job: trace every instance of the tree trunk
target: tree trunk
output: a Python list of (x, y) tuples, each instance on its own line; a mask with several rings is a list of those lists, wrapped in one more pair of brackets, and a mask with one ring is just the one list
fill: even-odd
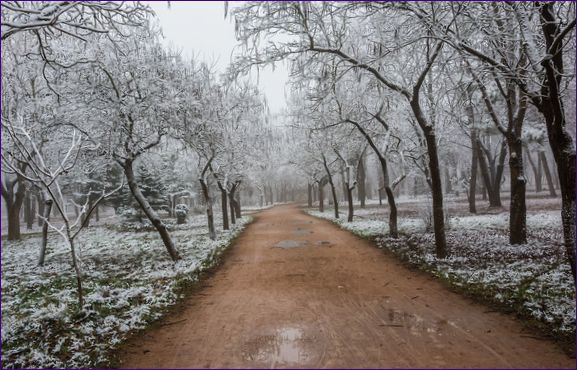
[[(5, 204), (8, 212), (8, 240), (20, 240), (21, 236), (20, 229), (20, 214), (26, 191), (23, 180), (19, 178), (8, 191), (3, 191), (2, 194), (5, 200)], [(17, 189), (14, 193), (14, 187), (17, 186)]]
[(450, 173), (449, 171), (448, 164), (447, 164), (444, 169), (445, 185), (445, 190), (446, 194), (448, 194), (452, 193), (453, 189), (452, 188)]
[(8, 209), (8, 240), (21, 240), (20, 225), (20, 207), (13, 206)]
[(240, 192), (239, 190), (236, 191), (235, 204), (235, 208), (236, 218), (239, 219), (242, 217), (241, 205)]
[(347, 189), (348, 209), (348, 213), (347, 222), (352, 222), (353, 220), (354, 213), (353, 198), (353, 190), (347, 182)]
[(545, 118), (549, 142), (557, 165), (557, 171), (559, 179), (562, 201), (562, 221), (564, 236), (564, 242), (568, 260), (572, 271), (574, 281), (575, 283), (575, 221), (575, 175), (576, 171), (575, 162), (576, 157), (574, 140), (566, 129), (566, 118), (560, 91), (561, 79), (564, 73), (563, 64), (563, 48), (564, 42), (555, 42), (564, 25), (556, 20), (556, 14), (553, 3), (540, 3), (541, 22), (547, 53), (551, 57), (544, 59), (541, 63), (545, 70), (545, 78), (540, 95), (533, 98), (533, 102)]
[(75, 272), (76, 281), (77, 285), (77, 291), (79, 310), (82, 310), (84, 302), (83, 295), (82, 280), (82, 276), (80, 267), (74, 244), (74, 240), (70, 238), (70, 236), (68, 233), (68, 240), (70, 249), (73, 268)]
[(557, 197), (557, 196), (551, 173), (548, 164), (546, 156), (544, 151), (540, 151), (538, 155), (539, 160), (541, 164), (543, 171), (545, 174), (545, 176), (550, 195), (553, 198)]
[(45, 200), (44, 196), (42, 196), (42, 192), (38, 191), (36, 193), (37, 206), (38, 210), (37, 215), (37, 226), (43, 226), (44, 222), (45, 221), (41, 218), (44, 214)]
[(43, 221), (42, 230), (42, 237), (40, 253), (38, 265), (43, 266), (45, 262), (45, 257), (47, 248), (48, 230), (48, 223), (50, 216), (51, 209), (52, 207), (53, 201), (46, 196), (45, 198), (44, 215), (45, 221)]
[(328, 183), (330, 184), (334, 206), (334, 214), (336, 219), (340, 218), (339, 217), (339, 212), (337, 194), (333, 180), (330, 170), (327, 164), (324, 154), (322, 156), (323, 164), (325, 171), (327, 174)]
[(128, 160), (123, 163), (124, 172), (130, 189), (135, 199), (147, 217), (149, 219), (160, 235), (166, 248), (168, 253), (173, 261), (181, 259), (171, 238), (164, 224), (161, 220), (156, 212), (142, 193), (135, 179), (132, 161)]
[(229, 199), (230, 217), (230, 221), (232, 225), (235, 225), (236, 223), (236, 216), (235, 205), (234, 194), (230, 192), (229, 193)]
[(25, 196), (24, 203), (24, 217), (26, 222), (27, 230), (31, 230), (34, 222), (35, 210), (33, 209), (34, 205), (34, 203), (32, 200), (32, 195), (31, 191), (27, 191)]
[(443, 196), (439, 162), (438, 159), (436, 141), (436, 136), (432, 130), (425, 133), (425, 138), (427, 145), (427, 150), (429, 157), (429, 165), (431, 181), (433, 208), (433, 215), (435, 239), (436, 251), (437, 258), (444, 258), (448, 255), (446, 243), (444, 211), (443, 206)]
[(229, 230), (228, 210), (227, 197), (227, 192), (223, 189), (221, 187), (221, 208), (223, 223), (223, 230)]
[(358, 198), (361, 208), (365, 208), (366, 202), (366, 181), (365, 160), (365, 156), (363, 151), (360, 158), (357, 174), (357, 182), (358, 186), (357, 190)]
[(477, 179), (478, 157), (477, 132), (477, 130), (473, 128), (471, 131), (471, 146), (472, 150), (471, 169), (471, 175), (469, 185), (469, 192), (468, 196), (469, 206), (469, 212), (475, 214), (476, 212), (476, 193)]
[[(212, 200), (210, 196), (210, 192), (207, 184), (203, 178), (200, 178), (199, 180), (203, 194), (206, 206), (207, 221), (208, 223), (209, 236), (211, 240), (216, 240), (216, 233), (214, 223), (214, 216), (212, 204)], [(262, 201), (261, 204), (262, 207)], [(262, 200), (262, 195), (261, 198)]]
[(525, 199), (526, 187), (526, 180), (524, 174), (523, 162), (522, 143), (520, 139), (512, 138), (507, 138), (510, 153), (509, 160), (511, 183), (510, 216), (510, 236), (509, 240), (510, 244), (526, 244), (527, 240), (526, 219), (526, 203)]
[(95, 221), (98, 222), (100, 221), (99, 211), (100, 207), (99, 203), (98, 206), (97, 204), (94, 210), (95, 214)]
[(541, 172), (540, 170), (541, 164), (538, 156), (538, 165), (536, 165), (531, 155), (529, 148), (525, 146), (526, 151), (524, 151), (528, 160), (533, 171), (535, 182), (535, 192), (541, 192), (542, 190)]
[(319, 204), (319, 212), (324, 212), (324, 198), (323, 185), (319, 182), (318, 188)]
[(307, 202), (308, 208), (312, 208), (313, 203), (312, 194), (312, 186), (309, 182), (307, 185)]
[(390, 186), (389, 181), (388, 166), (385, 158), (377, 153), (377, 157), (381, 165), (381, 168), (383, 180), (383, 188), (386, 195), (389, 208), (389, 234), (391, 238), (398, 238), (398, 226), (397, 209), (394, 194)]
[(489, 207), (502, 207), (500, 196), (500, 185), (498, 186), (492, 182), (496, 179), (492, 178), (488, 164), (484, 153), (480, 147), (479, 148), (478, 161), (482, 176), (485, 190), (489, 200)]

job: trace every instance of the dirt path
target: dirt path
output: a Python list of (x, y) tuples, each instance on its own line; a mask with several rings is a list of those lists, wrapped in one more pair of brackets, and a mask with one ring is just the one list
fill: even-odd
[(575, 361), (566, 356), (552, 343), (534, 338), (524, 331), (521, 324), (509, 317), (489, 310), (447, 290), (440, 284), (424, 274), (408, 270), (365, 241), (329, 223), (304, 214), (293, 206), (282, 206), (261, 212), (232, 248), (223, 265), (207, 282), (207, 286), (192, 296), (183, 311), (166, 319), (168, 324), (152, 330), (126, 345), (120, 358), (122, 366), (134, 368), (261, 367), (459, 367), (562, 367), (575, 368)]

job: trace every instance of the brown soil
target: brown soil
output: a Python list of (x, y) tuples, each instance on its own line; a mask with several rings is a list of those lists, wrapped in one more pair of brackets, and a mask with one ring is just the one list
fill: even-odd
[(555, 344), (527, 333), (522, 324), (513, 318), (490, 310), (450, 291), (426, 274), (408, 270), (393, 258), (384, 254), (369, 243), (330, 223), (304, 214), (293, 205), (273, 208), (260, 213), (231, 249), (222, 267), (207, 280), (206, 286), (193, 294), (180, 312), (166, 318), (164, 323), (133, 339), (123, 347), (119, 355), (121, 367), (140, 368), (323, 367), (377, 367), (381, 368), (402, 367), (468, 368), (475, 367), (560, 367), (575, 368), (575, 361), (566, 356)]

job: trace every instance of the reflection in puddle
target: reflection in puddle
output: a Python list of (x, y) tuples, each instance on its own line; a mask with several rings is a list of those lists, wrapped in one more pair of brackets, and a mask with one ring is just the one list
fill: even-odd
[(313, 349), (314, 345), (314, 337), (307, 336), (302, 328), (294, 327), (285, 327), (273, 331), (272, 334), (259, 336), (244, 344), (243, 355), (249, 361), (265, 363), (272, 367), (278, 364), (282, 365), (295, 364), (305, 364), (314, 361), (317, 355)]
[(306, 245), (306, 241), (287, 240), (283, 240), (278, 242), (274, 245), (274, 247), (281, 248), (286, 248), (284, 249), (290, 248), (303, 247)]

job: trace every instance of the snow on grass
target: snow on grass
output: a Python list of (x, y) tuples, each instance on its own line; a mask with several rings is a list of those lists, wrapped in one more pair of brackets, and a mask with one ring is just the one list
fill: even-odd
[(188, 224), (175, 226), (171, 234), (183, 259), (175, 263), (171, 261), (158, 234), (153, 231), (123, 232), (117, 227), (98, 226), (84, 230), (78, 238), (84, 281), (85, 304), (82, 311), (78, 311), (75, 281), (70, 263), (69, 250), (57, 235), (50, 235), (45, 267), (37, 267), (40, 238), (34, 235), (17, 242), (2, 242), (2, 368), (25, 367), (57, 367), (61, 368), (107, 366), (109, 351), (123, 341), (130, 331), (142, 328), (162, 315), (165, 308), (175, 303), (181, 295), (181, 288), (196, 281), (199, 273), (213, 266), (219, 256), (250, 220), (249, 216), (238, 220), (232, 231), (220, 232), (214, 242), (207, 237), (204, 215), (190, 217)]
[(451, 251), (449, 258), (439, 259), (435, 257), (434, 234), (425, 232), (423, 220), (410, 218), (399, 218), (398, 223), (401, 235), (399, 239), (387, 238), (388, 224), (384, 214), (368, 209), (355, 210), (357, 217), (350, 223), (343, 218), (335, 219), (331, 209), (322, 213), (312, 210), (306, 211), (311, 215), (332, 221), (341, 227), (361, 236), (374, 239), (379, 247), (390, 251), (405, 261), (439, 277), (455, 287), (493, 303), (505, 306), (527, 318), (546, 324), (553, 333), (565, 337), (575, 337), (575, 287), (562, 243), (562, 231), (559, 211), (545, 211), (529, 214), (527, 219), (529, 242), (525, 245), (508, 245), (508, 213), (488, 215), (475, 215), (451, 218), (447, 239)]

